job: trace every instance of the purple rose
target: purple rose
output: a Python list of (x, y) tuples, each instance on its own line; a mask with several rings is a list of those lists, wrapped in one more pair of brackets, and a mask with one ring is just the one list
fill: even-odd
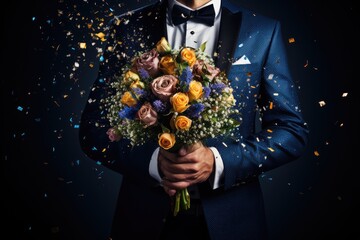
[(141, 122), (143, 122), (147, 127), (153, 125), (157, 123), (157, 113), (152, 107), (150, 103), (147, 103), (143, 104), (137, 113), (137, 116)]
[(134, 66), (139, 73), (140, 69), (143, 69), (148, 72), (148, 74), (152, 77), (156, 77), (159, 73), (160, 72), (159, 67), (159, 53), (154, 49), (151, 50), (151, 51), (144, 53), (134, 61)]
[(176, 93), (176, 84), (178, 83), (178, 79), (172, 75), (164, 75), (159, 77), (158, 77), (151, 82), (151, 89), (154, 95), (164, 102), (168, 101), (172, 95)]
[(200, 81), (202, 81), (204, 76), (208, 78), (211, 82), (220, 72), (220, 69), (212, 65), (206, 63), (202, 60), (197, 60), (193, 67), (193, 70), (194, 78)]

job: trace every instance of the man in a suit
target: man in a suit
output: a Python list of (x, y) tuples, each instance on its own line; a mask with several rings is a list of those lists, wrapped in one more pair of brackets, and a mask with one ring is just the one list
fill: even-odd
[[(81, 119), (80, 138), (82, 148), (89, 157), (120, 173), (123, 177), (113, 224), (111, 239), (123, 239), (129, 236), (134, 239), (267, 239), (266, 222), (262, 195), (258, 177), (262, 173), (297, 159), (302, 153), (307, 143), (308, 129), (302, 116), (297, 95), (297, 89), (290, 74), (279, 22), (233, 5), (223, 0), (164, 0), (159, 2), (114, 18), (108, 30), (107, 44), (100, 65), (99, 74), (94, 84)], [(110, 142), (106, 133), (109, 128), (104, 111), (100, 107), (100, 99), (107, 96), (110, 84), (114, 77), (136, 52), (151, 49), (164, 35), (174, 49), (184, 46), (198, 48), (203, 42), (207, 42), (206, 52), (214, 57), (217, 67), (226, 72), (234, 90), (234, 96), (241, 105), (241, 124), (234, 138), (207, 139), (203, 144), (195, 144), (177, 153), (171, 153), (158, 148), (156, 141), (132, 148), (126, 138), (116, 142)], [(175, 191), (187, 187), (192, 191), (191, 210), (181, 211), (175, 218), (170, 211), (170, 196), (174, 195)]]

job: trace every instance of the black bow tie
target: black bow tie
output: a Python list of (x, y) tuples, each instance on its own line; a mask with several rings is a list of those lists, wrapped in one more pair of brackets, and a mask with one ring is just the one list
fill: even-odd
[(174, 25), (178, 25), (187, 21), (191, 19), (192, 20), (199, 23), (202, 23), (209, 26), (213, 26), (214, 23), (215, 13), (213, 5), (209, 5), (198, 10), (190, 10), (185, 8), (178, 5), (174, 5), (172, 11), (172, 21)]

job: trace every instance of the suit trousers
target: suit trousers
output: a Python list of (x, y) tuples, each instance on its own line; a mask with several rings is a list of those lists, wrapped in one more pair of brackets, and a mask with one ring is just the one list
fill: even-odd
[(163, 229), (161, 235), (160, 240), (210, 240), (210, 238), (201, 203), (200, 199), (191, 199), (190, 209), (186, 210), (182, 210), (174, 217), (172, 211), (167, 218)]

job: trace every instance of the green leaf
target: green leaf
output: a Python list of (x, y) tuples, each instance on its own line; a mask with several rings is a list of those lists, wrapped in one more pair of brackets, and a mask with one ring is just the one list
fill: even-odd
[(199, 49), (203, 52), (205, 51), (206, 47), (206, 45), (207, 41), (206, 41), (200, 45)]

